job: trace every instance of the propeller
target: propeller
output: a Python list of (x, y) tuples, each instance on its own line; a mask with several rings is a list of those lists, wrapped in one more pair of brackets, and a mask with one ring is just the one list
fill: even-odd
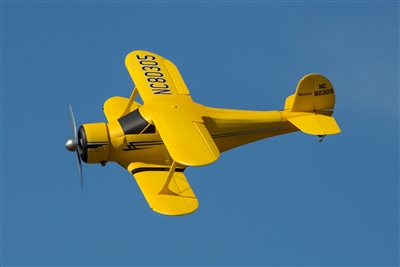
[(79, 173), (80, 177), (81, 191), (83, 187), (83, 180), (82, 167), (80, 155), (79, 150), (79, 141), (77, 137), (77, 134), (76, 125), (71, 105), (69, 103), (69, 109), (70, 125), (72, 130), (73, 136), (73, 138), (68, 139), (65, 145), (66, 149), (72, 152), (76, 152), (77, 156)]

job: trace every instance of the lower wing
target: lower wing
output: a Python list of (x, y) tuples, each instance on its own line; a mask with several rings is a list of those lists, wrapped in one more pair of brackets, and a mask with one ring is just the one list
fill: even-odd
[(184, 168), (179, 168), (175, 162), (170, 166), (155, 165), (136, 162), (131, 164), (126, 168), (134, 177), (139, 186), (151, 209), (156, 212), (166, 215), (176, 216), (189, 214), (195, 211), (198, 207), (198, 201), (187, 180), (184, 174), (183, 175)]

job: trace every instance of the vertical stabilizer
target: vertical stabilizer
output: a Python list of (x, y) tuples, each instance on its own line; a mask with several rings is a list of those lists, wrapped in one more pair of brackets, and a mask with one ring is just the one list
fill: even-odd
[(340, 129), (332, 115), (335, 103), (335, 91), (330, 81), (324, 76), (317, 74), (308, 74), (301, 79), (298, 85), (295, 93), (287, 98), (285, 104), (285, 108), (287, 120), (291, 122), (295, 126), (302, 131), (308, 134), (323, 136), (327, 135), (340, 133)]
[(308, 74), (302, 78), (298, 84), (295, 94), (288, 97), (292, 99), (287, 99), (292, 103), (288, 103), (285, 105), (290, 105), (289, 110), (291, 112), (307, 112), (327, 110), (333, 110), (335, 103), (335, 93), (332, 85), (330, 81), (325, 77), (321, 75), (317, 74)]

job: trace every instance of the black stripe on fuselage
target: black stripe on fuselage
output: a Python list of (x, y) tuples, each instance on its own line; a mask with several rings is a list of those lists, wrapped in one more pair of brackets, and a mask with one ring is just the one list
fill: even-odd
[[(220, 134), (216, 134), (212, 135), (212, 138), (224, 138), (235, 137), (245, 135), (263, 133), (279, 130), (286, 129), (286, 125), (281, 127), (270, 128), (253, 130), (238, 132), (233, 132)], [(161, 141), (145, 141), (143, 142), (129, 142), (129, 143), (126, 149), (122, 149), (125, 151), (129, 151), (149, 148), (156, 145), (160, 145), (164, 143)]]
[(125, 151), (129, 151), (143, 149), (147, 149), (153, 147), (153, 146), (163, 144), (163, 142), (161, 141), (147, 141), (143, 142), (128, 142), (128, 144), (125, 149), (122, 150)]
[(268, 132), (285, 129), (288, 127), (284, 126), (280, 126), (282, 127), (269, 128), (253, 130), (238, 132), (233, 132), (229, 133), (219, 134), (212, 135), (212, 138), (221, 138), (239, 136), (244, 135), (261, 133)]
[(109, 145), (108, 144), (107, 142), (88, 142), (87, 144), (87, 148), (91, 148), (92, 149), (100, 147), (105, 145)]
[(139, 145), (143, 146), (148, 145), (156, 145), (163, 144), (163, 142), (161, 141), (145, 141), (141, 142), (128, 142), (133, 144), (135, 145)]
[[(140, 167), (142, 168), (137, 168), (131, 171), (132, 175), (133, 175), (140, 172), (153, 171), (169, 172), (170, 170), (170, 168), (168, 167)], [(177, 168), (176, 167), (175, 172), (182, 172), (186, 169), (182, 168)]]

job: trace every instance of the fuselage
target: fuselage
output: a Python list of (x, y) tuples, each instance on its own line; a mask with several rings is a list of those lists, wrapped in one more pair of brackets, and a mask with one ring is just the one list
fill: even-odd
[(215, 108), (205, 107), (210, 117), (205, 119), (205, 124), (221, 153), (226, 151), (258, 140), (292, 132), (299, 130), (289, 122), (284, 120), (282, 115), (284, 111), (260, 111), (236, 110)]
[[(80, 151), (82, 160), (87, 163), (97, 163), (116, 162), (125, 167), (132, 162), (142, 162), (151, 165), (163, 165), (168, 166), (173, 162), (156, 128), (149, 119), (142, 115), (146, 110), (141, 111), (142, 106), (138, 105), (136, 109), (122, 117), (107, 123), (84, 124), (79, 130), (80, 142), (82, 145)], [(239, 110), (204, 107), (209, 117), (202, 118), (206, 127), (218, 148), (221, 153), (240, 146), (266, 138), (297, 131), (299, 130), (285, 119), (285, 111), (261, 111)]]

